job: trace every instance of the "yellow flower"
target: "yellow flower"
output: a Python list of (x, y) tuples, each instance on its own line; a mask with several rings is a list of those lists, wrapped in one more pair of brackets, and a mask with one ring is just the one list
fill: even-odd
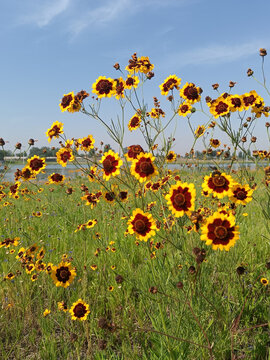
[(109, 78), (107, 78), (104, 76), (100, 76), (92, 86), (92, 92), (96, 94), (98, 97), (99, 98), (106, 97), (110, 97), (113, 95), (115, 95), (116, 89), (116, 83), (113, 79)]
[(232, 214), (226, 213), (215, 212), (212, 216), (208, 217), (204, 223), (201, 228), (201, 240), (206, 242), (206, 245), (212, 245), (212, 248), (215, 250), (219, 249), (228, 251), (231, 247), (235, 245), (235, 241), (239, 239), (239, 226), (235, 226), (235, 218)]
[(135, 234), (137, 238), (137, 239), (146, 241), (153, 236), (154, 236), (157, 229), (156, 224), (151, 214), (149, 213), (145, 213), (140, 209), (138, 208), (133, 211), (133, 215), (131, 217), (128, 221), (128, 228), (127, 230), (129, 234)]
[(169, 209), (174, 215), (176, 217), (182, 217), (185, 213), (190, 214), (194, 210), (195, 206), (195, 200), (196, 192), (194, 184), (183, 183), (179, 181), (176, 184), (171, 186), (169, 193), (164, 197), (167, 201)]
[(153, 162), (154, 162), (155, 158), (151, 153), (140, 153), (137, 157), (137, 158), (132, 161), (132, 164), (130, 170), (131, 174), (135, 177), (141, 182), (143, 182), (149, 180), (153, 177), (158, 174), (157, 168), (156, 167)]
[(128, 124), (128, 129), (131, 131), (135, 130), (139, 128), (141, 123), (141, 117), (137, 114), (135, 114), (130, 120)]
[(57, 121), (53, 123), (51, 127), (47, 130), (46, 135), (47, 137), (48, 135), (48, 142), (51, 142), (52, 138), (59, 138), (59, 134), (62, 134), (63, 132), (63, 123)]
[(85, 151), (89, 151), (94, 148), (94, 145), (95, 141), (92, 135), (87, 135), (89, 136), (79, 139), (78, 140), (78, 144), (80, 145), (80, 149)]
[(199, 125), (195, 131), (195, 136), (198, 138), (202, 136), (205, 132), (205, 126), (203, 125)]
[(107, 181), (109, 180), (111, 176), (115, 176), (120, 174), (120, 168), (123, 163), (118, 154), (119, 153), (115, 153), (111, 150), (107, 151), (109, 152), (104, 153), (104, 154), (100, 162), (103, 166), (103, 178)]
[(168, 94), (170, 90), (176, 89), (179, 90), (179, 86), (181, 83), (181, 79), (179, 78), (175, 75), (170, 75), (170, 76), (166, 78), (164, 82), (160, 85), (159, 85), (161, 92), (162, 95), (166, 95)]
[(64, 95), (62, 99), (60, 104), (59, 105), (62, 112), (70, 109), (72, 106), (75, 100), (74, 93), (72, 92), (69, 93)]
[(71, 315), (72, 320), (78, 320), (82, 321), (86, 320), (88, 315), (90, 312), (89, 305), (81, 299), (74, 303), (73, 304), (70, 309), (69, 312)]
[(44, 312), (43, 313), (44, 318), (45, 317), (49, 315), (51, 312), (51, 310), (47, 309), (46, 308)]
[(63, 287), (65, 288), (69, 286), (75, 277), (76, 275), (76, 271), (75, 269), (71, 267), (71, 264), (63, 261), (57, 266), (53, 266), (52, 269), (51, 274), (50, 274), (54, 282), (57, 287)]
[(60, 149), (56, 154), (57, 159), (57, 163), (63, 166), (64, 167), (66, 167), (68, 161), (72, 162), (74, 160), (74, 156), (71, 148), (69, 147), (64, 147)]

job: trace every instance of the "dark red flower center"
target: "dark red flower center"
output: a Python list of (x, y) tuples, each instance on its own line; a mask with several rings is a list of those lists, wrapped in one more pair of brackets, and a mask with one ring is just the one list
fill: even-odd
[(234, 106), (237, 107), (241, 107), (241, 99), (239, 98), (233, 98), (231, 101)]
[(221, 101), (220, 101), (216, 107), (216, 109), (215, 109), (218, 114), (220, 114), (226, 112), (228, 108), (228, 105), (225, 103)]
[(144, 161), (140, 162), (140, 171), (145, 174), (148, 175), (152, 174), (154, 171), (154, 169), (152, 163), (148, 161)]
[(65, 151), (65, 152), (61, 154), (61, 159), (63, 162), (67, 162), (71, 157), (71, 153), (69, 151)]
[(166, 92), (170, 91), (168, 90), (175, 88), (173, 87), (177, 87), (177, 82), (176, 80), (171, 78), (172, 79), (170, 79), (165, 83), (163, 85), (163, 90)]
[(92, 145), (92, 143), (91, 139), (88, 138), (82, 141), (82, 145), (85, 147), (88, 147)]
[(242, 98), (244, 99), (243, 100), (246, 106), (252, 105), (255, 101), (257, 99), (253, 96), (255, 95), (251, 95), (247, 97)]
[(145, 222), (141, 219), (139, 219), (135, 221), (134, 225), (135, 231), (139, 232), (143, 232), (145, 230), (146, 226)]
[(36, 158), (30, 161), (30, 167), (33, 171), (37, 171), (43, 167), (43, 160), (41, 159)]
[(106, 158), (103, 162), (103, 167), (105, 172), (109, 172), (113, 169), (113, 165), (112, 161), (108, 158)]
[(178, 193), (174, 198), (174, 203), (178, 206), (182, 206), (185, 202), (186, 201), (185, 198), (184, 194), (180, 193)]
[(112, 90), (113, 86), (112, 82), (108, 81), (110, 80), (102, 79), (104, 80), (100, 80), (96, 86), (96, 90), (101, 94), (106, 94), (108, 95)]
[(183, 113), (186, 113), (187, 112), (189, 108), (188, 105), (183, 105), (180, 107), (180, 111)]
[(247, 198), (247, 192), (243, 189), (237, 189), (234, 193), (235, 197), (240, 200), (243, 200)]
[(215, 236), (219, 239), (223, 239), (226, 238), (226, 237), (228, 233), (227, 228), (223, 226), (217, 226), (214, 231)]
[(87, 311), (85, 305), (81, 303), (80, 303), (76, 305), (73, 310), (74, 316), (78, 318), (84, 317), (84, 315), (85, 315)]
[(139, 124), (140, 120), (138, 116), (134, 116), (131, 120), (130, 125), (132, 127), (137, 127)]
[(57, 182), (61, 182), (63, 178), (63, 175), (56, 173), (51, 176), (52, 181)]
[(65, 283), (68, 281), (71, 275), (71, 272), (70, 272), (68, 267), (63, 267), (63, 266), (58, 269), (57, 268), (56, 274), (56, 278), (57, 276), (58, 281)]
[(196, 100), (198, 97), (198, 91), (196, 87), (192, 85), (193, 86), (187, 86), (185, 90), (184, 89), (184, 94), (188, 99), (192, 100)]
[(64, 108), (68, 107), (72, 101), (73, 99), (73, 97), (70, 93), (69, 95), (65, 95), (62, 99), (61, 106)]
[(212, 181), (215, 186), (220, 187), (224, 186), (226, 182), (226, 180), (224, 176), (214, 176), (213, 178), (212, 176)]

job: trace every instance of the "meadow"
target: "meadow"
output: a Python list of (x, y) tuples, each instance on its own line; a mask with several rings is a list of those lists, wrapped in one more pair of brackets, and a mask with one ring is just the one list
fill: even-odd
[[(55, 122), (46, 133), (49, 142), (59, 139), (61, 147), (57, 154), (57, 163), (65, 167), (70, 162), (79, 168), (78, 176), (72, 179), (58, 173), (49, 174), (45, 181), (38, 178), (46, 168), (45, 158), (33, 156), (22, 169), (16, 171), (12, 182), (6, 181), (3, 173), (0, 186), (0, 258), (1, 262), (0, 359), (98, 359), (188, 359), (257, 360), (270, 359), (269, 327), (270, 291), (270, 228), (270, 179), (269, 152), (265, 150), (250, 151), (255, 142), (252, 131), (254, 123), (261, 116), (268, 116), (269, 109), (255, 90), (241, 96), (223, 93), (214, 100), (206, 100), (210, 112), (205, 123), (194, 129), (190, 119), (201, 99), (201, 89), (192, 83), (187, 83), (180, 90), (180, 79), (171, 74), (160, 86), (161, 95), (169, 96), (168, 100), (172, 105), (172, 116), (167, 118), (158, 100), (154, 97), (154, 108), (148, 110), (139, 99), (136, 89), (140, 81), (143, 85), (152, 78), (153, 66), (147, 57), (138, 58), (134, 53), (127, 67), (128, 77), (115, 80), (100, 76), (93, 85), (93, 93), (97, 96), (87, 109), (83, 101), (90, 95), (83, 91), (65, 94), (60, 104), (61, 110), (73, 113), (80, 111), (103, 124), (119, 147), (120, 155), (112, 150), (104, 151), (103, 144), (96, 146), (94, 136), (88, 135), (79, 139), (67, 137), (60, 122)], [(171, 149), (175, 140), (172, 136), (164, 136), (167, 127), (177, 115), (185, 117), (194, 135), (194, 142), (186, 159), (172, 170), (169, 166), (177, 161), (177, 154)], [(129, 105), (137, 111), (127, 123), (124, 116), (109, 124), (100, 117), (99, 112), (102, 98), (114, 96), (119, 103), (123, 114), (125, 106)], [(211, 168), (202, 166), (202, 162), (196, 159), (194, 149), (198, 138), (203, 139), (205, 146), (204, 156), (219, 148), (218, 158), (212, 159)], [(124, 128), (142, 133), (145, 143), (132, 145), (125, 152), (123, 145)], [(213, 136), (216, 126), (230, 139), (230, 155), (227, 146)], [(86, 154), (95, 147), (97, 157), (89, 158)], [(246, 169), (245, 163), (254, 162), (255, 169)], [(243, 154), (241, 161), (236, 156), (239, 149)], [(238, 128), (232, 119), (238, 114)], [(80, 158), (89, 166), (80, 167)], [(29, 139), (29, 147), (33, 146), (35, 140)], [(230, 161), (225, 171), (221, 166)], [(4, 140), (0, 138), (0, 145), (4, 148)], [(21, 148), (16, 144), (14, 153)]]

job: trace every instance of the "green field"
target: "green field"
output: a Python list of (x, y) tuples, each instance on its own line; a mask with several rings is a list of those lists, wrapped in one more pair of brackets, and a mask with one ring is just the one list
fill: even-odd
[[(97, 182), (90, 183), (87, 178), (78, 178), (62, 185), (23, 182), (18, 193), (18, 200), (8, 196), (1, 198), (0, 227), (2, 240), (20, 238), (18, 246), (0, 247), (1, 280), (0, 295), (1, 300), (0, 321), (0, 359), (169, 359), (269, 359), (269, 329), (270, 287), (261, 283), (262, 278), (270, 280), (269, 221), (270, 214), (269, 191), (263, 182), (264, 175), (263, 171), (255, 173), (239, 172), (232, 175), (234, 179), (243, 184), (257, 185), (252, 201), (245, 206), (239, 205), (233, 210), (239, 227), (240, 237), (229, 251), (214, 250), (200, 239), (201, 229), (189, 231), (193, 224), (187, 215), (173, 219), (164, 197), (171, 185), (176, 183), (174, 176), (157, 192), (149, 191), (142, 197), (133, 195), (139, 188), (128, 189), (129, 197), (127, 202), (109, 204), (101, 196), (96, 206), (85, 206), (81, 184), (87, 185), (89, 192), (105, 191)], [(160, 226), (154, 237), (145, 242), (137, 240), (135, 235), (125, 235), (128, 220), (135, 208), (147, 209), (147, 203), (156, 202), (149, 212)], [(202, 172), (181, 172), (181, 182), (194, 183), (197, 190), (195, 208), (215, 211), (223, 206), (232, 206), (227, 197), (220, 199), (201, 196)], [(63, 260), (76, 270), (76, 276), (67, 288), (56, 286), (47, 267), (50, 263), (57, 265)], [(68, 311), (79, 298), (88, 304), (90, 311), (85, 321), (72, 320), (70, 312), (58, 309), (58, 302), (64, 302)], [(95, 227), (75, 232), (77, 226), (85, 223), (90, 219), (97, 219)], [(29, 260), (15, 259), (21, 247), (28, 250)], [(2, 182), (4, 194), (8, 194), (10, 184)], [(27, 275), (27, 264), (34, 264), (34, 269)], [(29, 256), (29, 250), (35, 243), (38, 249)], [(38, 275), (36, 281), (30, 280), (34, 273)], [(46, 308), (51, 311), (47, 316), (43, 314)], [(74, 189), (71, 195), (66, 192), (68, 188)], [(44, 258), (39, 250), (43, 248), (45, 252)]]

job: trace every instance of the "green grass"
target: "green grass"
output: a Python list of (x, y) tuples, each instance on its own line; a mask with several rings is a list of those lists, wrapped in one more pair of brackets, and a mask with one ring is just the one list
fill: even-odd
[[(236, 209), (236, 220), (240, 227), (240, 238), (229, 252), (215, 251), (200, 240), (200, 232), (189, 232), (183, 227), (192, 224), (187, 217), (179, 218), (171, 229), (161, 229), (153, 240), (162, 242), (162, 247), (155, 251), (156, 258), (151, 259), (150, 241), (135, 244), (135, 236), (125, 236), (127, 219), (120, 219), (125, 215), (130, 216), (135, 206), (132, 197), (121, 209), (116, 203), (113, 207), (102, 199), (92, 210), (81, 199), (83, 192), (79, 189), (82, 182), (95, 192), (101, 187), (79, 178), (63, 186), (39, 184), (34, 185), (22, 184), (21, 189), (26, 187), (35, 192), (15, 200), (7, 197), (0, 202), (0, 233), (2, 239), (20, 236), (20, 244), (13, 255), (8, 252), (14, 247), (0, 249), (0, 265), (2, 276), (0, 290), (1, 307), (0, 312), (0, 359), (7, 359), (154, 359), (209, 359), (212, 355), (214, 359), (269, 359), (269, 326), (259, 326), (269, 323), (269, 286), (263, 286), (260, 282), (262, 276), (270, 280), (270, 271), (265, 267), (270, 258), (269, 243), (270, 237), (265, 216), (270, 216), (268, 205), (269, 192), (262, 183), (263, 173), (258, 173), (255, 180), (258, 184), (253, 201), (244, 208), (240, 206)], [(63, 254), (67, 254), (72, 265), (76, 268), (77, 276), (67, 289), (56, 287), (47, 272), (38, 272), (38, 281), (32, 282), (21, 263), (15, 258), (19, 247), (28, 247), (35, 243), (46, 250), (44, 263), (59, 264)], [(85, 322), (72, 321), (69, 313), (57, 310), (57, 302), (65, 301), (69, 307), (80, 298), (89, 303), (91, 312)], [(194, 172), (181, 173), (182, 180), (195, 183), (197, 190), (196, 209), (201, 205), (216, 209), (218, 201), (210, 198), (203, 199), (199, 191), (204, 175)], [(158, 201), (152, 210), (153, 218), (163, 223), (164, 216), (160, 205), (161, 193), (146, 193), (145, 202)], [(94, 228), (74, 233), (76, 226), (90, 219), (99, 220)], [(206, 249), (206, 260), (198, 266), (193, 252), (194, 247)], [(13, 280), (3, 280), (10, 271), (17, 275)], [(249, 178), (255, 173), (234, 175), (244, 182), (247, 174)], [(33, 211), (42, 211), (42, 218), (32, 217)], [(238, 275), (236, 268), (242, 265), (245, 270), (243, 275)], [(65, 189), (72, 186), (74, 193), (66, 195)], [(47, 317), (43, 317), (43, 311), (47, 308), (52, 311)], [(124, 278), (122, 283), (115, 282), (118, 274)], [(196, 268), (194, 275), (189, 272), (190, 265)], [(157, 292), (149, 292), (150, 287), (157, 287)], [(98, 266), (95, 272), (89, 267), (94, 264)], [(37, 193), (38, 186), (44, 188), (43, 192)], [(184, 285), (181, 290), (177, 285), (180, 281)], [(2, 206), (6, 200), (13, 204)], [(116, 251), (105, 249), (114, 246)], [(95, 256), (97, 247), (101, 251)], [(171, 213), (165, 208), (166, 216)], [(113, 291), (108, 290), (110, 286), (114, 287)]]

